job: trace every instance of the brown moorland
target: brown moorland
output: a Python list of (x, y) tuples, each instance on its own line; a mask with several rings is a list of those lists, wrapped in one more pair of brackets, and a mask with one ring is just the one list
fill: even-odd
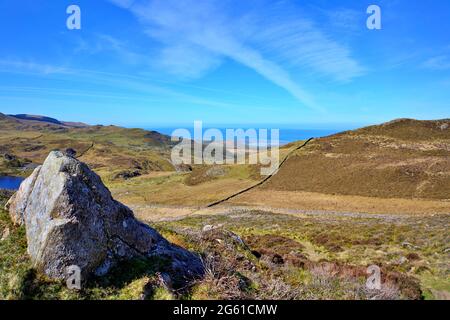
[[(0, 115), (0, 172), (27, 175), (33, 165), (40, 164), (49, 150), (71, 148), (100, 175), (117, 199), (130, 206), (139, 218), (155, 226), (169, 241), (203, 254), (207, 275), (187, 292), (175, 292), (159, 286), (147, 298), (156, 299), (448, 299), (450, 290), (448, 261), (449, 191), (449, 120), (429, 121), (401, 120), (314, 140), (298, 151), (290, 152), (303, 143), (293, 143), (281, 149), (282, 158), (289, 157), (278, 173), (264, 184), (216, 207), (204, 209), (205, 205), (235, 193), (259, 182), (258, 168), (248, 165), (196, 166), (178, 173), (170, 163), (167, 137), (149, 131), (108, 126), (75, 127), (38, 120), (22, 120)], [(154, 263), (127, 265), (113, 273), (111, 277), (94, 283), (81, 293), (67, 291), (63, 284), (51, 282), (35, 272), (26, 256), (26, 240), (23, 229), (13, 226), (6, 212), (1, 209), (10, 195), (0, 193), (0, 253), (0, 298), (19, 299), (140, 299), (154, 279)], [(383, 291), (371, 292), (365, 288), (366, 268), (372, 264), (380, 265), (383, 277)]]
[(338, 194), (386, 198), (425, 199), (450, 199), (450, 120), (422, 121), (407, 119), (401, 119), (380, 125), (368, 127), (353, 131), (349, 131), (311, 141), (306, 147), (293, 154), (280, 169), (278, 173), (263, 186), (264, 190), (315, 192), (333, 195)]

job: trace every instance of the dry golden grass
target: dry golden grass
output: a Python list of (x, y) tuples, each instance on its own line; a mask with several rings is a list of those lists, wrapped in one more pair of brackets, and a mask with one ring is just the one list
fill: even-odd
[(254, 181), (244, 179), (232, 178), (226, 178), (205, 182), (197, 185), (191, 186), (184, 183), (185, 174), (174, 174), (169, 176), (152, 179), (135, 178), (128, 181), (107, 183), (115, 198), (128, 205), (162, 204), (169, 205), (196, 206), (204, 206), (252, 185)]
[(237, 205), (256, 206), (276, 208), (282, 208), (344, 212), (378, 213), (423, 215), (425, 214), (450, 213), (450, 201), (410, 199), (377, 198), (373, 197), (338, 195), (333, 195), (309, 192), (295, 191), (283, 191), (254, 189), (229, 201), (229, 205)]
[(315, 140), (289, 158), (276, 175), (263, 186), (264, 189), (282, 191), (301, 191), (331, 194), (353, 195), (384, 198), (427, 199), (450, 199), (450, 128), (445, 126), (449, 121), (403, 121), (365, 128)]

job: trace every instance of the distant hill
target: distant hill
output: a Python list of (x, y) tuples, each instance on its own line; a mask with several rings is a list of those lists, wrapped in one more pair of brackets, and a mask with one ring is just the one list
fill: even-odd
[(7, 115), (10, 117), (21, 120), (30, 121), (36, 121), (63, 126), (72, 127), (79, 127), (77, 128), (85, 127), (89, 126), (89, 125), (79, 122), (68, 122), (60, 121), (56, 119), (49, 117), (37, 115), (22, 114), (19, 114), (15, 115)]
[(354, 131), (355, 134), (364, 134), (394, 138), (394, 139), (407, 140), (424, 141), (428, 140), (449, 139), (450, 137), (450, 119), (434, 120), (419, 120), (402, 118), (394, 120), (378, 125), (371, 126), (359, 129)]
[(278, 173), (262, 187), (266, 189), (286, 191), (306, 191), (333, 194), (356, 195), (389, 198), (413, 198), (450, 199), (450, 119), (423, 121), (410, 119), (399, 119), (379, 125), (367, 127), (352, 131), (348, 131), (331, 136), (314, 140), (287, 160)]
[(83, 123), (71, 122), (66, 122), (62, 121), (49, 117), (44, 116), (23, 114), (13, 115), (7, 115), (0, 113), (0, 129), (4, 129), (8, 128), (11, 130), (43, 130), (60, 131), (64, 131), (70, 128), (82, 128), (89, 127), (89, 125)]
[[(170, 149), (172, 145), (171, 138), (158, 132), (139, 129), (131, 129), (114, 126), (105, 126), (99, 125), (91, 126), (86, 124), (65, 122), (45, 116), (25, 115), (5, 115), (0, 113), (0, 174), (17, 174), (26, 175), (32, 167), (43, 162), (49, 152), (56, 149), (63, 150), (70, 148), (74, 149), (79, 157), (97, 171), (103, 171), (112, 177), (116, 175), (123, 176), (134, 176), (152, 171), (169, 171), (174, 169), (170, 161)], [(2, 158), (15, 159), (13, 163)]]

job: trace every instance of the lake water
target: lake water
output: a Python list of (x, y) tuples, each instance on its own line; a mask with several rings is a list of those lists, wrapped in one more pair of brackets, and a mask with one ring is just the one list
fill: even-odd
[(21, 183), (21, 182), (25, 179), (21, 177), (1, 176), (0, 177), (0, 189), (18, 190), (16, 189), (18, 189)]

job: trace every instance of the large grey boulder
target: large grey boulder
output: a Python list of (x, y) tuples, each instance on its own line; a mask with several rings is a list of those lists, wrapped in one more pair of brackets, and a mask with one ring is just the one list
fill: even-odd
[(36, 268), (53, 278), (63, 279), (67, 277), (67, 267), (75, 265), (81, 268), (84, 278), (94, 274), (101, 275), (107, 273), (109, 269), (119, 261), (139, 257), (161, 256), (171, 261), (172, 271), (179, 277), (194, 277), (202, 273), (202, 265), (200, 259), (195, 255), (166, 241), (158, 232), (137, 220), (129, 208), (113, 199), (109, 191), (102, 182), (99, 176), (89, 169), (87, 165), (68, 155), (55, 151), (50, 153), (43, 165), (35, 169), (32, 175), (23, 182), (18, 191), (7, 204), (12, 220), (17, 224), (25, 224), (28, 246), (28, 252)]

